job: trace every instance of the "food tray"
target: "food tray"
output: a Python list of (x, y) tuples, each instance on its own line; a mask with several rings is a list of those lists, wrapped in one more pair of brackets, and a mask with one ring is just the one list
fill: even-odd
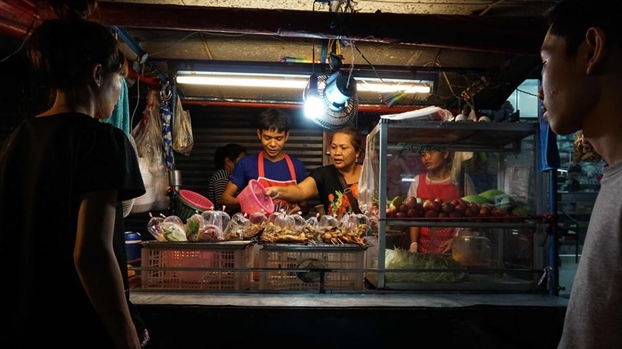
[(237, 270), (252, 267), (252, 241), (197, 242), (150, 242), (144, 242), (141, 254), (141, 289), (146, 290), (246, 290), (250, 288), (251, 280), (251, 271)]
[[(260, 262), (260, 268), (273, 269), (260, 272), (259, 290), (300, 291), (318, 291), (322, 285), (325, 291), (335, 290), (343, 291), (352, 290), (362, 290), (364, 286), (364, 275), (363, 268), (364, 264), (365, 248), (354, 245), (327, 245), (265, 244), (259, 252)], [(324, 269), (324, 284), (320, 285), (320, 272), (311, 271), (310, 269)], [(297, 269), (303, 269), (303, 271), (294, 271)], [(274, 269), (286, 269), (282, 271)]]

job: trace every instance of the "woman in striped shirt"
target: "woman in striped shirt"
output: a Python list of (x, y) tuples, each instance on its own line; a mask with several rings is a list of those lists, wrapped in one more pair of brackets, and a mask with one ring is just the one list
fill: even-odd
[(231, 143), (216, 149), (214, 157), (216, 172), (211, 177), (208, 183), (208, 191), (207, 195), (209, 200), (218, 208), (221, 204), (221, 197), (229, 181), (229, 178), (239, 160), (246, 155), (246, 150), (242, 145)]

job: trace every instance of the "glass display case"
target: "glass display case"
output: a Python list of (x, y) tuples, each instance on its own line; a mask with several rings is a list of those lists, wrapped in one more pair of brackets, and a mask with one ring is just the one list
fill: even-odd
[[(359, 187), (359, 204), (377, 223), (366, 255), (367, 281), (379, 289), (478, 291), (494, 291), (544, 292), (551, 287), (550, 266), (548, 255), (549, 244), (554, 243), (548, 237), (545, 208), (548, 199), (539, 195), (545, 178), (537, 169), (539, 130), (538, 123), (451, 122), (414, 119), (396, 119), (383, 117), (367, 137), (366, 157)], [(452, 177), (460, 179), (470, 177), (475, 187), (475, 195), (463, 195), (445, 207), (442, 199), (408, 196), (408, 189), (415, 176), (426, 171), (418, 154), (425, 149), (446, 149), (458, 160), (453, 160)], [(411, 227), (426, 227), (430, 230), (451, 228), (454, 249), (443, 253), (409, 253), (409, 231)], [(418, 212), (408, 210), (408, 206), (418, 202), (424, 207), (429, 199), (441, 203), (441, 210), (430, 204)], [(455, 212), (459, 206), (468, 205), (475, 201), (480, 212)], [(427, 209), (448, 212), (427, 215)]]
[(578, 263), (586, 233), (589, 220), (596, 197), (600, 189), (600, 180), (602, 176), (602, 169), (605, 164), (604, 160), (592, 161), (582, 161), (575, 153), (575, 145), (577, 133), (556, 137), (560, 156), (560, 167), (557, 171), (557, 197), (558, 231), (560, 240), (559, 249), (560, 254), (574, 254), (576, 263)]
[(595, 162), (589, 161), (577, 161), (574, 149), (574, 145), (576, 133), (557, 137), (557, 144), (560, 156), (560, 167), (557, 172), (558, 193), (597, 193), (600, 188), (600, 180), (602, 176), (602, 169), (605, 164), (604, 160), (600, 160)]

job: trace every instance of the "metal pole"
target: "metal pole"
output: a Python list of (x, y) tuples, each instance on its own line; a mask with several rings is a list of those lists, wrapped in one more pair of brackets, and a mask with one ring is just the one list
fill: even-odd
[(557, 296), (559, 295), (559, 272), (558, 257), (559, 259), (558, 251), (557, 206), (557, 170), (554, 168), (549, 171), (549, 181), (550, 185), (549, 192), (549, 206), (553, 219), (549, 226), (551, 242), (549, 246), (550, 283), (549, 294)]

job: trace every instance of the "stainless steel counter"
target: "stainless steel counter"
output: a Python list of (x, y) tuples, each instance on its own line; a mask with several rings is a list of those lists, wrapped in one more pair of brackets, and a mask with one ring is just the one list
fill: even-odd
[(288, 293), (284, 294), (280, 293), (270, 294), (243, 293), (239, 294), (154, 292), (139, 292), (133, 291), (130, 298), (135, 304), (152, 305), (187, 305), (213, 307), (233, 306), (238, 307), (305, 308), (309, 307), (316, 308), (330, 307), (367, 308), (372, 307), (405, 308), (419, 307), (430, 308), (446, 308), (480, 306), (518, 307), (552, 307), (565, 308), (568, 300), (564, 298), (542, 294), (430, 294), (408, 293), (378, 293), (316, 294), (302, 293), (298, 294)]
[(428, 346), (447, 349), (514, 349), (533, 348), (554, 349), (560, 337), (567, 299), (543, 294), (452, 294), (382, 293), (318, 294), (197, 293), (133, 292), (131, 297), (143, 316), (152, 337), (152, 344), (147, 349), (238, 347), (251, 347), (264, 343), (273, 348), (378, 348), (401, 347), (405, 345)]

